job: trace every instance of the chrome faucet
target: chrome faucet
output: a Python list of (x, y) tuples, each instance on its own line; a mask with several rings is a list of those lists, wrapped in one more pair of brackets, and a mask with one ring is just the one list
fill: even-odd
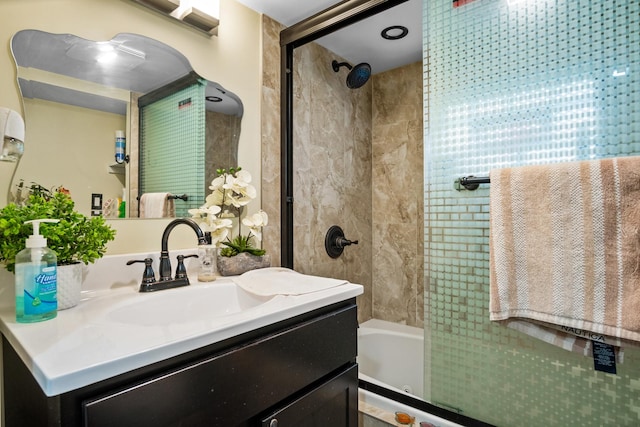
[(171, 232), (177, 225), (182, 224), (188, 225), (193, 229), (197, 236), (199, 245), (208, 244), (205, 234), (195, 221), (187, 218), (178, 218), (170, 222), (165, 229), (162, 236), (161, 246), (160, 267), (160, 276), (159, 281), (156, 281), (152, 266), (152, 258), (146, 258), (143, 260), (132, 260), (127, 262), (127, 266), (136, 263), (144, 263), (145, 265), (142, 282), (139, 291), (142, 292), (148, 292), (190, 285), (189, 280), (186, 274), (186, 269), (184, 265), (184, 259), (190, 257), (197, 257), (197, 255), (178, 256), (178, 263), (175, 278), (172, 278), (171, 271), (171, 264), (168, 249), (168, 240)]

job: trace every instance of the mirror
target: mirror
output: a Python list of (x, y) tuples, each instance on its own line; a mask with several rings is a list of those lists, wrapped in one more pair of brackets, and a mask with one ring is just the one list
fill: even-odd
[[(53, 34), (37, 30), (23, 30), (15, 34), (11, 41), (11, 48), (17, 69), (18, 84), (23, 102), (26, 128), (25, 154), (17, 168), (10, 192), (10, 200), (22, 196), (18, 186), (21, 181), (27, 186), (34, 182), (47, 188), (63, 187), (69, 190), (79, 212), (99, 214), (95, 195), (101, 195), (104, 203), (121, 197), (127, 200), (128, 217), (138, 217), (138, 197), (144, 192), (169, 192), (176, 195), (187, 194), (187, 200), (175, 199), (176, 213), (182, 217), (188, 208), (200, 206), (217, 169), (237, 166), (238, 146), (243, 106), (239, 98), (216, 82), (208, 81), (195, 72), (184, 55), (168, 45), (141, 35), (126, 33), (119, 34), (108, 41), (91, 41), (69, 34)], [(192, 102), (183, 100), (169, 114), (199, 105), (204, 111), (200, 113), (204, 148), (197, 156), (189, 154), (189, 163), (175, 161), (181, 150), (181, 142), (173, 140), (173, 156), (166, 164), (155, 163), (151, 166), (155, 175), (185, 175), (184, 170), (196, 171), (198, 190), (175, 188), (141, 188), (145, 181), (145, 170), (139, 169), (141, 144), (139, 128), (140, 105), (146, 105), (174, 94), (185, 87), (185, 82), (199, 84), (204, 99)], [(126, 138), (126, 152), (128, 162), (115, 162), (116, 131), (124, 131)], [(117, 211), (105, 212), (105, 216), (113, 217)]]

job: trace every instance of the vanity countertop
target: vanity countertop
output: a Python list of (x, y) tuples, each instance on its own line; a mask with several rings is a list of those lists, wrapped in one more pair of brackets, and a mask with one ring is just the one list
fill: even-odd
[[(211, 310), (211, 316), (197, 304), (200, 295), (210, 287), (225, 287), (230, 289), (234, 286), (232, 278), (220, 277), (215, 281), (207, 283), (192, 282), (191, 286), (149, 293), (139, 293), (136, 279), (118, 277), (107, 286), (103, 278), (114, 276), (104, 272), (127, 270), (121, 267), (113, 270), (113, 263), (124, 266), (124, 261), (141, 255), (106, 257), (85, 278), (82, 301), (75, 307), (59, 311), (56, 319), (30, 324), (16, 323), (13, 285), (5, 284), (7, 275), (0, 276), (0, 330), (19, 355), (47, 396), (54, 396), (175, 356), (357, 296), (363, 292), (362, 286), (349, 283), (316, 292), (293, 296), (277, 295), (265, 302), (235, 313), (223, 313), (218, 309)], [(169, 297), (176, 301), (178, 314), (169, 312), (158, 322), (149, 321), (144, 315), (136, 318), (136, 311), (143, 311), (152, 306), (155, 299)], [(195, 307), (185, 307), (191, 300), (192, 295)]]

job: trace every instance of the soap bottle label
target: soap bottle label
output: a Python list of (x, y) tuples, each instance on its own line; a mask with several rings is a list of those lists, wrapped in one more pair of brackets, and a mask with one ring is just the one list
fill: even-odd
[(216, 248), (212, 246), (204, 246), (199, 248), (198, 253), (199, 258), (200, 262), (200, 268), (198, 274), (198, 281), (203, 282), (208, 282), (216, 280), (216, 275), (217, 271), (216, 266)]
[(31, 281), (32, 285), (31, 289), (24, 288), (24, 314), (28, 315), (48, 313), (57, 309), (57, 301), (56, 297), (57, 285), (57, 270), (55, 266), (51, 266), (40, 268), (33, 266), (34, 277)]
[(125, 136), (123, 131), (116, 131), (115, 146), (115, 157), (116, 163), (121, 164), (125, 162), (126, 156), (125, 151), (126, 153), (126, 141)]

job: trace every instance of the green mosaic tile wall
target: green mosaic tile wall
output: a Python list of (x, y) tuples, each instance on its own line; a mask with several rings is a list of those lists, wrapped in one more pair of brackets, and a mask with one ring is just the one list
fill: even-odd
[(140, 156), (140, 194), (154, 192), (169, 192), (176, 195), (188, 194), (189, 198), (187, 202), (179, 199), (175, 200), (176, 217), (190, 216), (187, 209), (196, 208), (204, 203), (205, 190), (208, 186), (205, 177), (205, 164), (201, 160), (205, 158), (205, 104), (204, 84), (195, 84), (142, 108), (140, 114), (141, 119)]
[(432, 402), (499, 426), (640, 426), (640, 350), (628, 348), (616, 376), (593, 370), (593, 359), (576, 355), (489, 322), (488, 236), (489, 232), (488, 185), (476, 191), (455, 191), (454, 179), (468, 175), (485, 176), (494, 168), (640, 154), (640, 3), (636, 0), (475, 0), (455, 8), (451, 0), (429, 0), (424, 3), (425, 124), (425, 313), (427, 334), (431, 337), (430, 381)]

